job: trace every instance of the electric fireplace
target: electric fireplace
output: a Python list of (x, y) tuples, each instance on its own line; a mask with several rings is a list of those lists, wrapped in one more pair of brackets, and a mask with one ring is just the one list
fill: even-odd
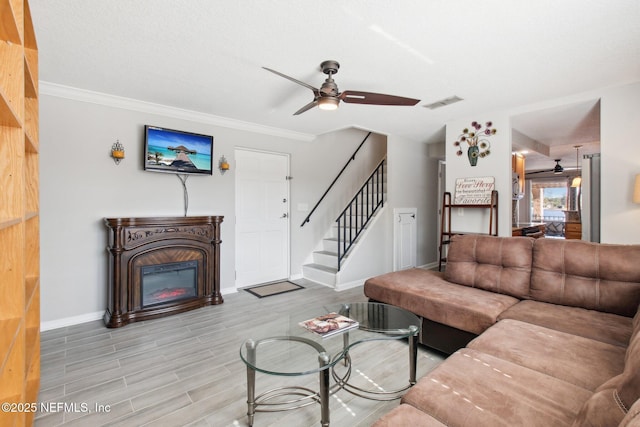
[(201, 217), (125, 218), (106, 218), (105, 223), (109, 230), (108, 306), (104, 318), (107, 327), (119, 327), (131, 322), (155, 318), (223, 302), (219, 287), (220, 231), (221, 216)]
[(198, 265), (197, 261), (183, 262), (144, 266), (141, 269), (141, 285), (142, 307), (147, 307), (156, 304), (161, 304), (173, 301), (197, 296), (197, 279)]

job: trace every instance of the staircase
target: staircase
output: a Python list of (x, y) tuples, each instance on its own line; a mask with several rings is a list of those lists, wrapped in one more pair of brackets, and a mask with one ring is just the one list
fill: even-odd
[(385, 170), (385, 160), (383, 159), (342, 212), (327, 232), (319, 245), (320, 249), (312, 253), (312, 263), (303, 265), (303, 277), (314, 282), (333, 287), (338, 287), (340, 270), (347, 265), (349, 254), (353, 252), (359, 240), (363, 239), (367, 231), (367, 227), (371, 225), (384, 206), (386, 177)]

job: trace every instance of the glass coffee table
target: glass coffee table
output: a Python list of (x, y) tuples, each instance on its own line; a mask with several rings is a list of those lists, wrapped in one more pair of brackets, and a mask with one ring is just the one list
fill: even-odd
[[(253, 426), (255, 412), (270, 412), (294, 409), (317, 403), (321, 405), (321, 426), (329, 426), (329, 396), (342, 389), (361, 397), (379, 400), (392, 400), (401, 397), (402, 393), (416, 383), (417, 340), (420, 322), (417, 316), (401, 308), (381, 303), (359, 302), (319, 307), (317, 312), (292, 313), (287, 319), (274, 319), (274, 323), (257, 326), (250, 334), (251, 338), (246, 340), (240, 348), (240, 357), (247, 367), (247, 386), (248, 424)], [(352, 362), (350, 352), (355, 346), (367, 342), (404, 339), (408, 337), (409, 365), (409, 380), (406, 386), (391, 391), (371, 390), (350, 384)], [(359, 322), (358, 328), (344, 331), (328, 337), (323, 337), (300, 326), (300, 322), (332, 312), (339, 313)], [(319, 390), (296, 386), (275, 388), (256, 395), (256, 372), (277, 376), (300, 376), (314, 374), (319, 374)], [(344, 365), (340, 373), (335, 368), (338, 363)], [(335, 381), (331, 386), (331, 377)]]

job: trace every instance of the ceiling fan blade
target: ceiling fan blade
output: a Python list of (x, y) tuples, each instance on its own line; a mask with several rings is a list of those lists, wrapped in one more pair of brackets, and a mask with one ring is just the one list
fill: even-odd
[(562, 174), (565, 170), (565, 168), (559, 163), (563, 160), (559, 159), (553, 159), (556, 163), (554, 167), (554, 168), (547, 170), (543, 170), (530, 172), (526, 172), (525, 175), (529, 175), (541, 173), (547, 173), (551, 172), (555, 174), (555, 175)]
[(554, 171), (554, 169), (551, 169), (547, 170), (542, 170), (529, 172), (525, 172), (525, 175), (530, 175), (542, 173), (549, 173)]
[(298, 115), (303, 113), (313, 108), (318, 105), (318, 100), (317, 98), (308, 104), (304, 106), (294, 113), (294, 115)]
[(282, 77), (307, 88), (315, 92), (313, 93), (318, 93), (320, 90), (304, 82), (298, 80), (292, 77), (286, 75), (275, 70), (265, 67), (261, 67), (264, 69)]
[(356, 91), (344, 91), (338, 97), (346, 103), (380, 105), (412, 106), (417, 104), (421, 100), (390, 95), (376, 93)]

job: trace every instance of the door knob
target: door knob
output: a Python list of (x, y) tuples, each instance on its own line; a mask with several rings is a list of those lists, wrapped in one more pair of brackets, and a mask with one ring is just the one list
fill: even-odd
[(282, 218), (287, 218), (288, 216), (288, 214), (287, 213), (283, 213), (281, 217)]

